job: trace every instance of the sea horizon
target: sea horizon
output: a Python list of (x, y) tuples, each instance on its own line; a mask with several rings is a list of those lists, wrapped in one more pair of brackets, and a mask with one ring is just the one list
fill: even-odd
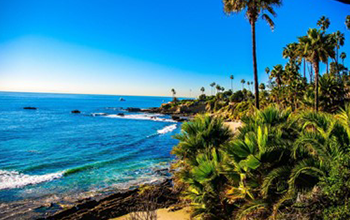
[[(24, 93), (43, 94), (59, 94), (84, 95), (94, 95), (99, 96), (97, 95), (106, 96), (124, 96), (129, 97), (127, 96), (144, 97), (153, 97), (166, 98), (170, 98), (172, 99), (174, 97), (163, 95), (165, 96), (159, 95), (134, 95), (126, 94), (128, 95), (122, 94), (111, 94), (87, 93), (83, 93), (65, 92), (43, 92), (37, 91), (33, 92), (29, 91), (12, 91), (0, 90), (0, 93)], [(196, 97), (176, 97), (179, 99), (193, 99)]]

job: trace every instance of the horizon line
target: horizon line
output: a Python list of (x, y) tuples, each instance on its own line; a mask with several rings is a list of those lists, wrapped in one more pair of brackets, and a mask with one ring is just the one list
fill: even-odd
[[(93, 95), (114, 96), (127, 96), (131, 97), (132, 96), (149, 97), (159, 97), (170, 98), (174, 98), (170, 96), (166, 96), (158, 95), (160, 96), (150, 95), (129, 95), (123, 94), (125, 95), (119, 94), (104, 94), (86, 93), (82, 93), (64, 92), (39, 92), (21, 91), (10, 91), (0, 90), (0, 93), (4, 92), (5, 93), (33, 93), (50, 94), (59, 94), (76, 95)], [(177, 97), (175, 98), (189, 99), (193, 99), (196, 97)]]

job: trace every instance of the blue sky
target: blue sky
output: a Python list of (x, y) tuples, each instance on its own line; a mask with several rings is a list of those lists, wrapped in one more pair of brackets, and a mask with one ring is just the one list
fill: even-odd
[[(234, 89), (241, 88), (240, 80), (253, 81), (251, 50), (251, 33), (250, 26), (243, 14), (228, 16), (223, 13), (221, 0), (180, 0), (173, 2), (158, 0), (147, 1), (141, 0), (126, 1), (118, 0), (0, 0), (0, 90), (6, 91), (49, 92), (171, 96), (170, 89), (175, 88), (179, 96), (189, 96), (192, 89), (192, 95), (197, 95), (203, 85), (210, 94), (210, 83), (215, 82), (229, 89), (230, 85), (229, 75), (234, 74)], [(350, 6), (331, 0), (284, 0), (283, 7), (276, 9), (278, 16), (274, 19), (276, 27), (273, 33), (264, 21), (259, 21), (257, 25), (257, 46), (259, 77), (261, 82), (265, 82), (267, 77), (264, 71), (265, 67), (285, 62), (281, 55), (284, 46), (305, 34), (309, 27), (316, 27), (317, 20), (324, 14), (331, 19), (330, 31), (341, 30), (348, 39), (350, 34), (345, 28), (344, 22), (346, 15), (350, 13)], [(349, 39), (341, 50), (347, 52), (350, 60)]]

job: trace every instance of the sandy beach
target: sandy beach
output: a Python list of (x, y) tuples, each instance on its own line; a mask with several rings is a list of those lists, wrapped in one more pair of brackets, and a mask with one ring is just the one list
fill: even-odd
[[(189, 208), (185, 208), (180, 210), (175, 211), (171, 211), (171, 209), (167, 208), (163, 208), (165, 209), (157, 209), (156, 211), (158, 220), (189, 220), (190, 218)], [(128, 220), (130, 216), (129, 214), (120, 217), (111, 219), (112, 220)]]

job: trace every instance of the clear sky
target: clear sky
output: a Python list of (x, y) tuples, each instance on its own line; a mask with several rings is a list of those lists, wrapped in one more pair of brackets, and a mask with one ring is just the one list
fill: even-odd
[[(210, 82), (216, 82), (227, 89), (231, 88), (229, 75), (234, 74), (234, 89), (241, 88), (240, 80), (253, 81), (251, 49), (251, 34), (250, 25), (242, 14), (231, 16), (224, 15), (221, 0), (180, 0), (174, 1), (154, 0), (148, 1), (140, 0), (0, 0), (0, 91), (50, 92), (171, 96), (170, 89), (175, 88), (179, 96), (189, 96), (192, 89), (192, 96), (200, 94), (199, 90), (203, 85), (210, 94)], [(339, 30), (346, 34), (346, 45), (340, 50), (347, 52), (350, 61), (350, 32), (345, 29), (344, 23), (346, 15), (350, 13), (350, 6), (331, 0), (284, 0), (282, 7), (277, 9), (276, 27), (273, 33), (264, 21), (259, 21), (257, 27), (257, 51), (260, 83), (266, 81), (265, 67), (285, 62), (281, 55), (284, 46), (305, 34), (309, 27), (316, 27), (317, 20), (324, 14), (331, 19), (330, 31)]]

